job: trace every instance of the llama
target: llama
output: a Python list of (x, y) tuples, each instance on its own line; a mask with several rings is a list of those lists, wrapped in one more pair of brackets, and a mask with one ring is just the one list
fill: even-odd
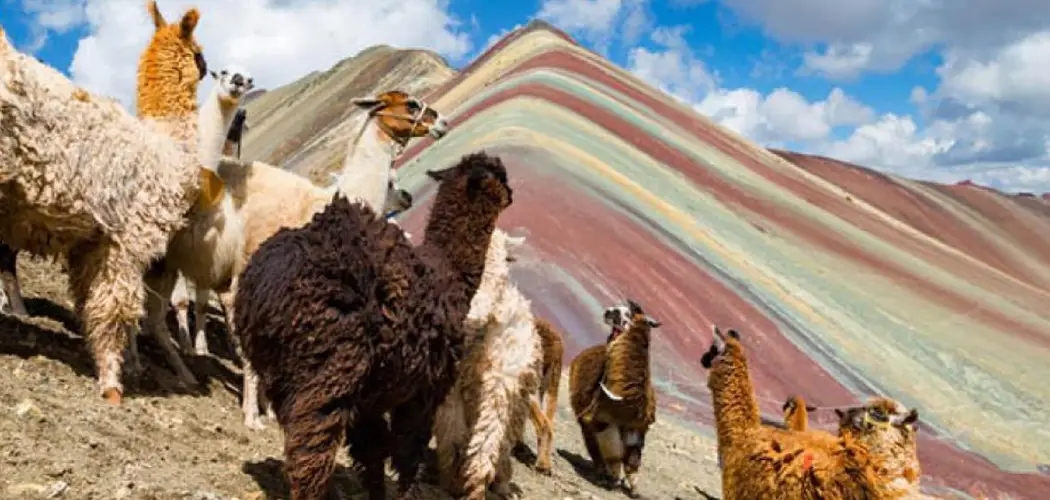
[(883, 461), (879, 476), (889, 481), (888, 487), (910, 496), (918, 496), (921, 471), (917, 451), (917, 433), (918, 413), (917, 409), (908, 410), (904, 405), (891, 399), (879, 397), (871, 399), (866, 405), (845, 409), (834, 409), (839, 418), (839, 434), (851, 436), (868, 446), (872, 454), (880, 457)]
[[(184, 276), (179, 275), (172, 293), (171, 304), (175, 310), (178, 327), (178, 335), (179, 343), (185, 353), (195, 353), (201, 355), (209, 354), (206, 335), (202, 334), (204, 329), (198, 330), (197, 337), (190, 341), (188, 315), (190, 291)], [(223, 148), (222, 155), (239, 159), (241, 155), (241, 145), (244, 131), (250, 129), (246, 123), (246, 110), (241, 107), (237, 109), (229, 128)], [(196, 296), (195, 288), (192, 293)], [(230, 323), (229, 317), (226, 324)]]
[(18, 251), (4, 243), (0, 243), (0, 289), (0, 312), (21, 316), (29, 316), (22, 296), (17, 271), (17, 257)]
[[(547, 474), (551, 473), (551, 460), (554, 426), (556, 416), (564, 350), (564, 344), (561, 334), (547, 321), (540, 318), (535, 318), (535, 329), (540, 337), (543, 356), (540, 385), (536, 400), (530, 401), (530, 418), (537, 435), (537, 455), (535, 468), (539, 473)], [(544, 410), (539, 410), (541, 404)]]
[[(538, 391), (543, 360), (540, 337), (535, 329), (530, 303), (510, 280), (508, 264), (511, 250), (525, 241), (523, 237), (513, 239), (497, 228), (492, 234), (480, 286), (472, 299), (465, 325), (468, 335), (466, 357), (461, 361), (456, 383), (437, 411), (434, 428), (440, 480), (443, 488), (456, 496), (476, 500), (484, 500), (489, 485), (500, 496), (505, 498), (511, 495), (509, 484), (513, 473), (510, 458), (512, 446), (521, 439), (533, 394)], [(537, 428), (537, 435), (550, 436), (550, 423), (542, 420)]]
[(713, 399), (719, 454), (723, 461), (723, 497), (727, 500), (759, 498), (808, 499), (824, 498), (859, 499), (864, 498), (877, 499), (900, 498), (901, 494), (892, 490), (878, 472), (884, 464), (859, 438), (849, 433), (837, 437), (823, 431), (793, 431), (762, 425), (745, 355), (738, 332), (730, 330), (725, 334), (715, 325), (713, 344), (701, 359), (702, 366), (710, 370), (708, 385)]
[[(259, 162), (248, 164), (223, 161), (219, 169), (221, 177), (235, 184), (234, 191), (241, 202), (240, 210), (245, 222), (245, 242), (239, 269), (243, 269), (257, 248), (280, 229), (301, 227), (327, 206), (337, 191), (365, 203), (376, 212), (400, 212), (412, 205), (412, 195), (395, 184), (396, 174), (391, 166), (409, 140), (428, 135), (437, 141), (448, 133), (448, 123), (441, 113), (420, 99), (398, 90), (391, 90), (370, 98), (357, 98), (352, 100), (353, 105), (367, 111), (363, 124), (349, 145), (341, 174), (330, 188), (317, 187), (305, 177)], [(258, 378), (247, 359), (242, 357), (245, 373), (242, 402), (245, 425), (253, 429), (263, 428), (259, 410)], [(220, 299), (228, 317), (232, 316), (233, 302), (239, 279), (234, 279), (229, 292), (220, 293)], [(376, 196), (372, 185), (377, 178), (383, 181), (384, 196)]]
[[(593, 346), (583, 351), (571, 362), (569, 375), (570, 401), (595, 470), (604, 480), (621, 485), (629, 492), (635, 492), (637, 487), (636, 475), (640, 467), (645, 435), (655, 421), (656, 407), (655, 395), (651, 382), (649, 351), (651, 331), (661, 326), (660, 321), (646, 315), (641, 306), (629, 298), (625, 304), (609, 307), (603, 312), (603, 320), (616, 333), (607, 344)], [(621, 468), (624, 476), (621, 481)]]
[[(151, 294), (147, 302), (146, 314), (151, 333), (159, 334), (158, 338), (170, 337), (164, 319), (172, 294), (180, 273), (194, 283), (196, 292), (195, 327), (198, 337), (203, 337), (204, 315), (208, 294), (212, 288), (222, 289), (232, 281), (236, 261), (240, 256), (243, 243), (243, 222), (224, 182), (220, 180), (216, 186), (218, 195), (217, 202), (208, 207), (201, 206), (187, 214), (188, 225), (173, 235), (164, 259), (152, 268), (150, 278), (156, 294)], [(241, 98), (253, 88), (253, 78), (244, 68), (233, 66), (211, 74), (215, 80), (213, 88), (200, 109), (197, 118), (197, 152), (203, 168), (216, 172), (220, 162), (223, 146)], [(185, 366), (174, 346), (169, 342), (162, 342), (162, 351), (176, 370), (180, 381), (185, 385), (192, 386), (197, 384), (195, 377)], [(159, 85), (148, 87), (139, 86), (140, 101), (148, 101), (149, 94), (157, 92), (166, 87)], [(179, 342), (186, 350), (189, 339), (179, 334)], [(137, 362), (137, 349), (132, 349), (132, 356)]]
[(338, 195), (304, 227), (280, 230), (258, 248), (240, 279), (234, 310), (235, 329), (246, 355), (259, 374), (263, 389), (273, 405), (285, 437), (285, 463), (293, 500), (318, 499), (326, 496), (337, 450), (346, 438), (354, 461), (363, 467), (362, 481), (372, 500), (385, 499), (384, 460), (391, 454), (401, 496), (417, 494), (422, 459), (434, 426), (435, 412), (456, 381), (458, 360), (464, 356), (466, 334), (464, 322), (483, 275), (487, 250), (499, 214), (512, 204), (512, 192), (501, 159), (481, 152), (465, 155), (456, 166), (426, 173), (439, 184), (421, 246), (412, 246), (398, 227), (383, 220), (367, 205)]
[[(202, 170), (196, 156), (159, 130), (163, 124), (135, 119), (116, 100), (95, 96), (77, 87), (57, 71), (14, 49), (0, 28), (0, 124), (0, 200), (0, 239), (13, 251), (65, 258), (76, 310), (95, 361), (101, 395), (108, 403), (121, 404), (124, 390), (121, 380), (124, 350), (141, 317), (145, 291), (142, 277), (150, 262), (162, 256), (170, 236), (185, 224), (184, 213), (208, 194), (199, 192)], [(198, 50), (180, 50), (165, 61), (165, 71), (196, 76), (205, 63)], [(193, 32), (200, 15), (192, 8), (179, 24), (167, 30), (185, 47), (194, 47)], [(188, 94), (195, 91), (194, 85), (184, 85)]]

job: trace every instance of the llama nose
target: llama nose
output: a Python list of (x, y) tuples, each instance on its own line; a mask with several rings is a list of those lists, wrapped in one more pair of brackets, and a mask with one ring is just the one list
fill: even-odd
[(231, 79), (231, 81), (234, 85), (239, 86), (243, 86), (244, 84), (244, 78), (241, 74), (237, 73), (239, 74), (234, 74)]

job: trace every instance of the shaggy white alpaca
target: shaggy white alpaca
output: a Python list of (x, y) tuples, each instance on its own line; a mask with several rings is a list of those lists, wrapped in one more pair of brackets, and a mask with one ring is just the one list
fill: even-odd
[(492, 235), (481, 284), (471, 303), (465, 326), (475, 334), (468, 336), (467, 355), (462, 363), (456, 385), (439, 408), (434, 427), (441, 485), (453, 495), (482, 500), (489, 485), (501, 496), (508, 496), (512, 470), (510, 460), (511, 449), (521, 438), (533, 395), (538, 391), (543, 352), (528, 301), (509, 279), (508, 258), (512, 249), (524, 242), (524, 237), (512, 238), (497, 228)]

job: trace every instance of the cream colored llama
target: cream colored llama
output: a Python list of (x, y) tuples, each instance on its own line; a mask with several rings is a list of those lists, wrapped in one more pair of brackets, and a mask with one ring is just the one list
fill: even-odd
[[(229, 190), (231, 186), (225, 185), (220, 201), (212, 207), (201, 207), (188, 214), (188, 225), (171, 238), (163, 264), (163, 272), (156, 281), (156, 297), (152, 293), (147, 301), (147, 314), (151, 333), (159, 334), (158, 339), (170, 337), (164, 319), (179, 272), (194, 283), (198, 299), (196, 312), (198, 316), (195, 326), (202, 329), (207, 296), (212, 288), (225, 288), (232, 280), (236, 260), (240, 258), (244, 241), (242, 220)], [(229, 128), (243, 95), (254, 87), (250, 73), (240, 67), (227, 67), (218, 74), (211, 73), (216, 82), (198, 113), (197, 151), (202, 167), (217, 170)], [(183, 366), (176, 370), (183, 384), (196, 385), (197, 381), (191, 372)], [(165, 342), (161, 349), (170, 357), (180, 359), (170, 342)], [(137, 343), (132, 342), (132, 357), (138, 365)], [(179, 343), (188, 348), (188, 340), (180, 335)]]
[[(497, 228), (492, 235), (480, 286), (472, 301), (465, 325), (469, 332), (467, 352), (455, 386), (438, 410), (434, 432), (442, 487), (454, 495), (474, 500), (483, 500), (490, 484), (496, 493), (505, 497), (510, 494), (509, 485), (512, 472), (510, 457), (512, 447), (521, 439), (533, 396), (538, 392), (543, 352), (528, 301), (509, 279), (508, 254), (525, 239), (512, 238)], [(550, 431), (546, 429), (537, 429), (537, 435)]]
[[(14, 49), (0, 27), (0, 193), (0, 239), (12, 249), (66, 259), (75, 306), (97, 367), (100, 392), (109, 403), (120, 404), (124, 392), (121, 377), (123, 352), (140, 319), (145, 293), (142, 276), (150, 262), (163, 255), (170, 235), (185, 224), (184, 215), (198, 200), (201, 171), (197, 157), (158, 129), (159, 122), (138, 120), (112, 99), (95, 96), (74, 85), (58, 71)], [(186, 47), (158, 64), (167, 72), (194, 76), (204, 63), (192, 35), (200, 15), (193, 8), (165, 33)], [(182, 86), (195, 103), (195, 78)]]
[[(378, 212), (399, 211), (411, 206), (411, 196), (393, 184), (392, 164), (411, 138), (429, 135), (435, 139), (443, 137), (448, 129), (447, 121), (437, 111), (418, 99), (395, 89), (370, 98), (352, 100), (355, 106), (368, 111), (359, 131), (350, 143), (342, 172), (334, 185), (326, 188), (316, 186), (307, 178), (261, 162), (242, 162), (226, 158), (220, 160), (218, 175), (224, 181), (244, 223), (244, 240), (240, 258), (235, 260), (229, 274), (234, 277), (226, 290), (217, 290), (227, 318), (232, 318), (237, 279), (257, 247), (280, 229), (300, 227), (308, 222), (330, 202), (337, 191), (343, 192), (351, 199), (362, 200)], [(263, 427), (259, 411), (258, 378), (249, 363), (242, 358), (244, 377), (242, 404), (245, 425), (256, 430)], [(162, 310), (151, 322), (156, 329), (165, 328)], [(231, 324), (226, 322), (231, 339), (236, 339)], [(393, 198), (387, 193), (397, 193)]]

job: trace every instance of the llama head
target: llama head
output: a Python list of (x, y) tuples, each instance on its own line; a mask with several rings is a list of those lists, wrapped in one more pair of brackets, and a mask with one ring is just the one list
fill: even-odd
[(506, 255), (504, 259), (507, 262), (515, 262), (517, 259), (517, 251), (525, 243), (525, 236), (511, 237), (513, 236), (505, 235), (505, 241)]
[(740, 338), (739, 333), (733, 329), (724, 332), (716, 325), (712, 325), (713, 340), (712, 344), (704, 354), (701, 359), (701, 363), (704, 368), (709, 369), (725, 354), (730, 342), (739, 342)]
[(247, 70), (239, 66), (233, 65), (224, 67), (219, 73), (210, 72), (212, 78), (216, 80), (217, 91), (220, 99), (229, 102), (238, 102), (248, 92), (254, 88), (253, 76)]
[(873, 398), (867, 404), (844, 409), (834, 409), (839, 418), (840, 432), (849, 433), (859, 436), (867, 434), (890, 432), (900, 434), (912, 434), (917, 431), (918, 413), (917, 409), (908, 410), (903, 404), (888, 398)]
[(148, 80), (160, 79), (180, 82), (193, 87), (208, 74), (206, 62), (200, 44), (195, 40), (194, 32), (200, 18), (200, 12), (195, 8), (188, 9), (176, 24), (168, 24), (158, 9), (156, 2), (151, 0), (146, 5), (155, 27), (155, 31), (143, 57), (144, 66), (143, 71), (154, 75), (145, 75)]
[(621, 334), (629, 330), (636, 324), (644, 324), (647, 328), (646, 332), (661, 326), (661, 322), (645, 314), (641, 307), (631, 299), (627, 298), (625, 304), (614, 305), (605, 309), (603, 313), (603, 323), (610, 327), (610, 333), (607, 339), (607, 343), (613, 341)]
[(448, 123), (441, 113), (423, 101), (400, 90), (392, 90), (367, 98), (356, 98), (352, 101), (356, 106), (368, 110), (369, 116), (375, 118), (381, 130), (401, 145), (405, 145), (410, 139), (429, 135), (436, 140), (441, 138), (448, 132)]
[(385, 205), (383, 209), (384, 213), (389, 217), (397, 215), (399, 213), (411, 208), (413, 201), (412, 195), (407, 191), (401, 188), (397, 181), (397, 169), (391, 169), (389, 175)]
[(489, 155), (483, 151), (466, 155), (456, 165), (440, 170), (426, 170), (427, 176), (440, 183), (435, 203), (442, 198), (453, 196), (458, 199), (464, 199), (471, 205), (486, 206), (496, 209), (495, 216), (513, 203), (513, 191), (509, 184), (506, 168), (499, 157)]

